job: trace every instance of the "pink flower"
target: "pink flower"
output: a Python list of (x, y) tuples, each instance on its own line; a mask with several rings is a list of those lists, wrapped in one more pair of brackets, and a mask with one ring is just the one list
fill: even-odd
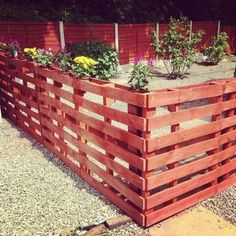
[(142, 60), (143, 56), (141, 51), (139, 51), (136, 55), (134, 60), (134, 64), (137, 64)]

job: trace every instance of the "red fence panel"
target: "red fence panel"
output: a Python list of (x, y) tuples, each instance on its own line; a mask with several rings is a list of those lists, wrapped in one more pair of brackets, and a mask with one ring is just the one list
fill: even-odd
[(204, 31), (204, 35), (201, 43), (198, 44), (198, 49), (203, 48), (201, 47), (208, 46), (210, 44), (211, 40), (212, 37), (217, 35), (217, 31), (218, 23), (217, 21), (204, 21), (200, 22), (193, 22), (192, 25), (192, 31), (193, 33), (197, 31), (202, 30)]
[(231, 54), (236, 54), (236, 26), (223, 26), (221, 31), (224, 32), (226, 32), (227, 33), (229, 37), (228, 42), (230, 47), (228, 53)]
[(150, 36), (150, 32), (155, 26), (155, 24), (127, 24), (125, 25), (119, 25), (119, 46), (120, 64), (128, 64), (128, 63), (133, 61), (135, 57), (136, 54), (140, 52), (143, 56), (145, 58), (153, 58), (154, 56), (154, 51), (150, 44), (151, 43)]
[(50, 48), (55, 51), (59, 49), (60, 47), (59, 27), (57, 22), (0, 22), (0, 32), (1, 30), (0, 41), (4, 42), (12, 39), (18, 41), (21, 47), (32, 47), (43, 48), (47, 49)]
[(66, 43), (70, 43), (86, 41), (91, 40), (98, 40), (104, 43), (109, 45), (114, 46), (115, 38), (114, 28), (114, 24), (89, 24), (85, 25), (79, 24), (66, 24), (64, 25), (65, 39)]

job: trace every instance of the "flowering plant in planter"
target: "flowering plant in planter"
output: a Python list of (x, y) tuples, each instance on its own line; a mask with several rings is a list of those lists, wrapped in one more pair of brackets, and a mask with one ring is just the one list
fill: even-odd
[(138, 54), (135, 59), (131, 74), (130, 80), (128, 82), (129, 85), (131, 90), (135, 90), (137, 91), (144, 92), (148, 91), (147, 85), (152, 77), (152, 72), (153, 62), (150, 58), (146, 63), (141, 60), (142, 59), (142, 55), (140, 54)]
[(35, 57), (37, 53), (37, 51), (36, 47), (32, 48), (24, 48), (23, 53), (24, 51), (24, 54), (27, 60), (33, 60)]
[(11, 40), (7, 42), (5, 48), (4, 47), (4, 52), (10, 57), (16, 57), (14, 58), (18, 57), (18, 53), (21, 51), (18, 41), (14, 40)]
[(55, 54), (54, 61), (58, 66), (60, 70), (64, 71), (64, 72), (69, 70), (71, 67), (71, 65), (73, 61), (71, 57), (71, 53), (66, 51), (65, 49), (59, 51)]
[(49, 51), (42, 49), (38, 49), (35, 56), (34, 57), (35, 62), (44, 67), (50, 67), (52, 65), (54, 58), (54, 57), (51, 51), (49, 49)]
[(2, 42), (0, 42), (0, 52), (4, 52), (6, 47), (6, 44)]
[(75, 57), (73, 61), (75, 61), (74, 62), (71, 67), (74, 74), (78, 77), (86, 77), (90, 76), (94, 74), (94, 67), (97, 63), (97, 61), (96, 61), (91, 58), (83, 56), (78, 56), (80, 57)]

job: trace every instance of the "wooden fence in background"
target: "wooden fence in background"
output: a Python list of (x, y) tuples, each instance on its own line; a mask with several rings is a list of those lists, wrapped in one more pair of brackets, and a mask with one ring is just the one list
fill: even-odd
[(76, 79), (55, 70), (49, 70), (27, 62), (0, 56), (0, 103), (3, 115), (27, 132), (51, 151), (76, 173), (136, 221), (143, 226), (150, 226), (219, 192), (236, 183), (236, 114), (236, 79), (230, 79), (177, 88), (156, 90), (146, 93), (131, 92), (127, 87), (111, 83), (91, 79), (87, 80)]
[[(66, 24), (55, 22), (0, 22), (0, 29), (1, 33), (0, 37), (0, 41), (7, 41), (10, 39), (17, 39), (22, 47), (27, 47), (50, 48), (55, 51), (69, 43), (79, 42), (89, 40), (99, 40), (104, 43), (108, 44), (118, 49), (120, 60), (120, 64), (127, 64), (133, 61), (136, 54), (140, 52), (143, 54), (144, 58), (154, 58), (154, 51), (150, 44), (150, 31), (152, 28), (157, 29), (159, 36), (163, 35), (168, 28), (168, 24), (157, 24), (153, 23), (145, 24), (131, 24), (117, 25), (117, 31), (115, 24), (88, 24), (86, 25), (66, 23)], [(204, 30), (205, 34), (202, 43), (198, 45), (200, 49), (203, 45), (209, 45), (211, 37), (217, 35), (219, 25), (217, 21), (208, 21), (204, 22), (192, 22), (192, 28), (193, 32), (197, 30)], [(234, 54), (236, 53), (236, 27), (221, 26), (220, 30), (228, 32), (229, 38), (230, 48), (228, 52)]]

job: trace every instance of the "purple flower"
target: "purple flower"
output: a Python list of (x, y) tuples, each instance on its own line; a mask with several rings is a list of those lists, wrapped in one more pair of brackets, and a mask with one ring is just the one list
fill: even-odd
[(149, 57), (147, 64), (149, 67), (153, 67), (153, 60), (150, 58)]
[(143, 56), (141, 51), (139, 51), (136, 55), (134, 60), (134, 64), (137, 64), (142, 60)]

